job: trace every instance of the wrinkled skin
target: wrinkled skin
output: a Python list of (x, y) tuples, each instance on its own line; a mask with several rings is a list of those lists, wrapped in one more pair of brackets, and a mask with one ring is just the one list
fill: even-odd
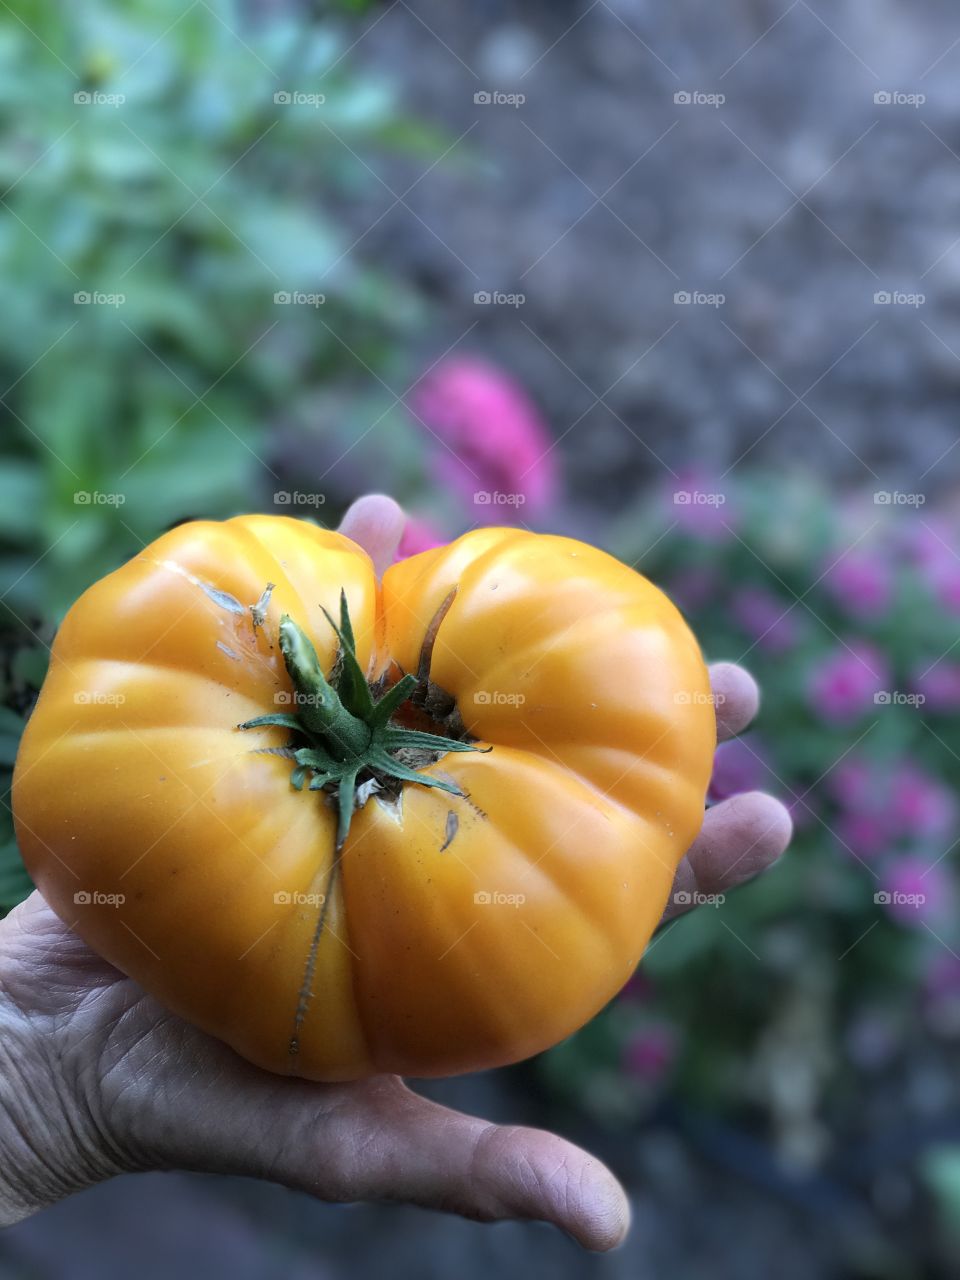
[[(321, 1085), (262, 1072), (213, 1039), (178, 1020), (90, 950), (34, 894), (0, 924), (0, 1223), (12, 1223), (80, 1188), (125, 1171), (172, 1167), (264, 1177), (330, 1201), (393, 1200), (419, 1204), (482, 1220), (522, 1218), (551, 1221), (589, 1249), (608, 1249), (623, 1239), (630, 1217), (625, 1193), (607, 1168), (577, 1147), (548, 1132), (496, 1125), (451, 1111), (411, 1093), (397, 1077), (383, 1076), (347, 1084)], [(789, 842), (790, 820), (784, 808), (769, 796), (748, 793), (711, 808), (700, 835), (681, 864), (674, 889), (715, 893), (735, 886), (773, 862)], [(391, 560), (403, 526), (403, 515), (390, 499), (371, 497), (354, 504), (342, 530), (368, 550), (381, 572)], [(711, 669), (721, 739), (742, 730), (756, 712), (757, 690), (747, 674), (725, 663)]]

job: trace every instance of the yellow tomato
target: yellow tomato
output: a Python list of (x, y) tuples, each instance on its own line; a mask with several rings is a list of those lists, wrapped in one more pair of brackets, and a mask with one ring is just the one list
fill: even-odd
[(678, 862), (699, 830), (716, 736), (708, 679), (696, 642), (674, 605), (646, 579), (592, 546), (511, 529), (483, 529), (391, 567), (379, 588), (367, 554), (345, 537), (290, 518), (252, 516), (179, 526), (82, 595), (60, 628), (48, 677), (24, 735), (13, 787), (18, 838), (28, 869), (49, 904), (98, 952), (176, 1012), (267, 1069), (328, 1081), (388, 1071), (427, 1077), (513, 1062), (552, 1045), (588, 1020), (627, 981), (661, 915)]

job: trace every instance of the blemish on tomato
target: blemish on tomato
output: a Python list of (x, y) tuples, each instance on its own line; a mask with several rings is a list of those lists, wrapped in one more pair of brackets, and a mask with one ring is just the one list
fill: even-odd
[(457, 834), (459, 823), (458, 815), (452, 810), (448, 810), (445, 826), (445, 837), (439, 851), (442, 853), (447, 849)]

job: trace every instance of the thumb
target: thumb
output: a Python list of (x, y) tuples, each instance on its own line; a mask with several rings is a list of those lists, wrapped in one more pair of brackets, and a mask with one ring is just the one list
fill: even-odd
[(394, 559), (403, 533), (406, 517), (401, 507), (389, 496), (378, 494), (369, 494), (358, 499), (349, 507), (342, 520), (339, 531), (363, 547), (371, 557), (378, 577), (382, 576)]

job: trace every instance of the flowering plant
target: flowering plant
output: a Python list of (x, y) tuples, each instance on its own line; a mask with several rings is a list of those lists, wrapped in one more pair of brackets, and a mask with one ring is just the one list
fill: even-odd
[(960, 1037), (960, 931), (955, 922), (960, 750), (960, 650), (960, 530), (952, 518), (881, 494), (835, 498), (813, 481), (757, 476), (735, 484), (685, 476), (613, 532), (614, 549), (662, 585), (685, 610), (709, 658), (744, 662), (757, 677), (764, 695), (757, 728), (718, 749), (712, 801), (755, 789), (771, 790), (791, 807), (797, 830), (795, 844), (782, 863), (755, 882), (673, 922), (653, 939), (639, 977), (599, 1019), (542, 1061), (557, 1089), (614, 1121), (637, 1114), (672, 1085), (689, 1101), (765, 1117), (784, 1151), (805, 1162), (824, 1154), (824, 1113), (862, 1073), (896, 1068), (929, 1043)]

